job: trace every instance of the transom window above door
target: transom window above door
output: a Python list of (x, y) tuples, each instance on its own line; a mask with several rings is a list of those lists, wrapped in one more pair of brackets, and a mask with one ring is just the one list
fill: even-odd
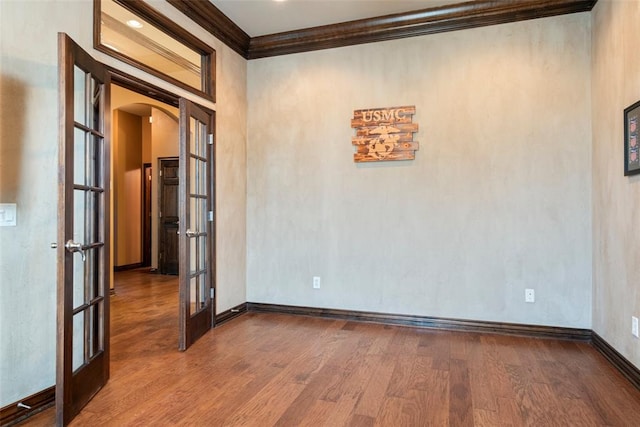
[(144, 2), (127, 0), (94, 0), (94, 47), (98, 50), (205, 98), (215, 102), (215, 50), (185, 30)]

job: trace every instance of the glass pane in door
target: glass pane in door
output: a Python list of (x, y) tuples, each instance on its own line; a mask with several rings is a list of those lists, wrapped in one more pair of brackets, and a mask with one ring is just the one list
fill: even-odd
[(85, 331), (84, 322), (84, 317), (83, 312), (73, 315), (73, 329), (72, 370), (75, 371), (84, 365), (84, 329)]
[(74, 66), (73, 74), (74, 74), (74, 121), (78, 123), (84, 124), (86, 116), (86, 81), (87, 73), (77, 66)]
[(103, 85), (90, 74), (75, 66), (74, 71), (74, 88), (73, 193), (73, 205), (72, 210), (73, 234), (66, 244), (73, 246), (73, 311), (73, 369), (77, 370), (89, 362), (104, 346), (99, 317), (103, 311), (104, 297), (101, 261), (104, 249), (104, 237), (101, 231), (101, 213), (106, 205), (105, 198), (105, 184), (101, 166), (104, 161), (105, 151), (102, 119), (103, 107), (101, 100)]

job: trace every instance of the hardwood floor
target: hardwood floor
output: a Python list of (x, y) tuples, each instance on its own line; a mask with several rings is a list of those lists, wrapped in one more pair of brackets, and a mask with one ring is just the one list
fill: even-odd
[[(640, 426), (640, 392), (611, 367), (599, 353), (586, 343), (483, 334), (454, 332), (276, 314), (247, 313), (209, 332), (186, 352), (177, 352), (177, 278), (134, 271), (117, 273), (117, 296), (112, 297), (112, 336), (111, 379), (105, 388), (89, 403), (71, 425), (76, 426), (153, 426), (176, 425), (201, 426), (596, 426)], [(52, 408), (25, 421), (24, 426), (49, 426), (55, 424)]]

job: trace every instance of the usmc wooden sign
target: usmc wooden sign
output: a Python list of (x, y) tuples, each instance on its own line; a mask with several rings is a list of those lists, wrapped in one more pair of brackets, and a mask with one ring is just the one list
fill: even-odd
[(418, 125), (412, 122), (412, 117), (415, 113), (415, 106), (406, 106), (402, 107), (396, 107), (358, 110), (354, 111), (354, 116), (351, 121), (351, 127), (357, 129), (356, 136), (352, 138), (352, 144), (357, 147), (357, 151), (354, 155), (354, 162), (371, 162), (378, 161), (411, 160), (415, 159), (415, 152), (419, 147), (419, 143), (413, 140), (413, 133), (418, 132)]

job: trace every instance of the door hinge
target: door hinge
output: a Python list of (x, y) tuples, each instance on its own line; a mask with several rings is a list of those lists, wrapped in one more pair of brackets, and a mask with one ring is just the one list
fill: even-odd
[(159, 177), (162, 177), (163, 176), (163, 172), (161, 169), (159, 172)]
[(215, 294), (214, 288), (210, 288), (210, 298), (213, 299), (214, 297), (214, 292)]
[(213, 222), (214, 218), (214, 211), (212, 210), (208, 212), (208, 220), (209, 222)]
[(163, 212), (159, 211), (159, 218), (162, 218), (162, 213)]
[(213, 145), (213, 134), (209, 134), (208, 137), (208, 143), (209, 145)]

